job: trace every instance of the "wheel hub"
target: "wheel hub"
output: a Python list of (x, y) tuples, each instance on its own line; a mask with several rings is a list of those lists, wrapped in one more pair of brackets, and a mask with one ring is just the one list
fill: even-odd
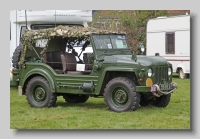
[(127, 97), (126, 92), (122, 90), (118, 90), (117, 92), (116, 90), (116, 96), (115, 94), (116, 97), (115, 98), (118, 103), (124, 103), (125, 102)]
[(113, 91), (112, 100), (115, 105), (119, 107), (124, 106), (127, 102), (128, 98), (126, 90), (124, 90), (124, 89), (120, 87), (121, 88), (117, 88)]
[(45, 99), (46, 95), (46, 94), (45, 90), (41, 87), (38, 87), (35, 91), (35, 97), (37, 101), (41, 101)]

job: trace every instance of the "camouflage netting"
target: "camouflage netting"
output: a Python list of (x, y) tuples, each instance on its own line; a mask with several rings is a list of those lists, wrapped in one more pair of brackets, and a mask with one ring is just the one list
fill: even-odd
[[(25, 55), (27, 48), (32, 49), (37, 39), (46, 39), (50, 40), (53, 38), (57, 37), (75, 39), (82, 38), (89, 39), (89, 37), (93, 34), (127, 34), (124, 32), (118, 32), (107, 30), (100, 30), (96, 28), (94, 28), (88, 27), (88, 28), (77, 26), (70, 27), (68, 26), (57, 26), (59, 27), (45, 29), (39, 30), (26, 30), (23, 35), (21, 39), (22, 43), (22, 49), (21, 56), (20, 60), (18, 64), (21, 65), (23, 64), (25, 57)], [(43, 52), (47, 49), (48, 45), (47, 43), (47, 45), (43, 50)]]

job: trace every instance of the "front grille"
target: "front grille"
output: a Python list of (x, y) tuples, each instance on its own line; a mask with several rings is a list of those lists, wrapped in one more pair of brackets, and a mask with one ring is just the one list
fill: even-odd
[(168, 81), (168, 67), (155, 67), (155, 83), (158, 84), (162, 82), (163, 80)]

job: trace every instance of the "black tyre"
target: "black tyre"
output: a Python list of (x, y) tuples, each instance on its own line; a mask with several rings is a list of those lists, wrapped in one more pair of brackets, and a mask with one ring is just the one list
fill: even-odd
[(153, 105), (157, 107), (162, 107), (160, 108), (165, 107), (169, 104), (170, 100), (171, 94), (166, 94), (168, 95), (163, 95), (157, 98), (156, 99), (156, 100)]
[(48, 81), (42, 77), (38, 76), (33, 78), (28, 82), (28, 84), (26, 90), (26, 98), (31, 107), (41, 108), (44, 107), (50, 107), (55, 105), (56, 104), (57, 96), (55, 93), (52, 93), (49, 85)]
[(71, 94), (67, 94), (63, 95), (63, 97), (64, 98), (66, 102), (71, 103), (84, 103), (88, 100), (89, 96), (90, 95), (85, 95)]
[(89, 95), (82, 95), (80, 101), (79, 99), (79, 103), (84, 103), (89, 99)]
[(140, 106), (145, 107), (143, 106), (148, 106), (150, 103), (145, 100), (141, 99), (140, 102)]
[(147, 95), (141, 95), (140, 100), (140, 106), (142, 106), (142, 107), (150, 105), (152, 102), (152, 98), (149, 98), (149, 95), (145, 96)]
[(134, 82), (129, 79), (125, 77), (117, 77), (108, 82), (105, 89), (104, 90), (104, 100), (105, 104), (109, 110), (117, 112), (129, 111), (133, 111), (137, 109), (139, 105), (140, 99), (140, 95), (139, 93), (135, 91), (135, 86)]
[(19, 62), (21, 54), (22, 47), (21, 43), (15, 50), (12, 57), (12, 61), (13, 65), (12, 66), (17, 69), (19, 68), (18, 62)]

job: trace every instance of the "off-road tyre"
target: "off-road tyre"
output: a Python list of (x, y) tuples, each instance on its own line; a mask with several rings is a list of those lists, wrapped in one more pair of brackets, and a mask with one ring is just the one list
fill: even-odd
[(45, 78), (38, 76), (37, 76), (33, 78), (28, 82), (26, 89), (26, 98), (30, 106), (33, 107), (39, 108), (46, 107), (51, 107), (55, 105), (57, 100), (57, 95), (54, 93), (52, 93), (48, 82)]
[(131, 80), (125, 77), (118, 77), (109, 81), (106, 86), (103, 93), (104, 97), (104, 101), (107, 108), (108, 109), (112, 111), (118, 112), (131, 111), (136, 111), (139, 106), (140, 99), (140, 95), (139, 93), (135, 91), (136, 87), (134, 82)]
[(12, 65), (14, 68), (19, 69), (19, 67), (18, 63), (20, 59), (22, 49), (22, 45), (20, 43), (19, 45), (15, 50), (12, 57), (12, 62), (13, 64)]
[(140, 106), (144, 107), (149, 105), (150, 103), (145, 100), (141, 98), (140, 99)]
[(168, 95), (163, 95), (157, 98), (156, 97), (156, 101), (153, 103), (154, 106), (162, 108), (166, 107), (168, 105), (170, 101), (171, 94), (166, 94)]
[(89, 95), (85, 95), (71, 94), (66, 94), (62, 96), (64, 97), (62, 98), (64, 98), (66, 102), (71, 103), (84, 103), (89, 99)]

